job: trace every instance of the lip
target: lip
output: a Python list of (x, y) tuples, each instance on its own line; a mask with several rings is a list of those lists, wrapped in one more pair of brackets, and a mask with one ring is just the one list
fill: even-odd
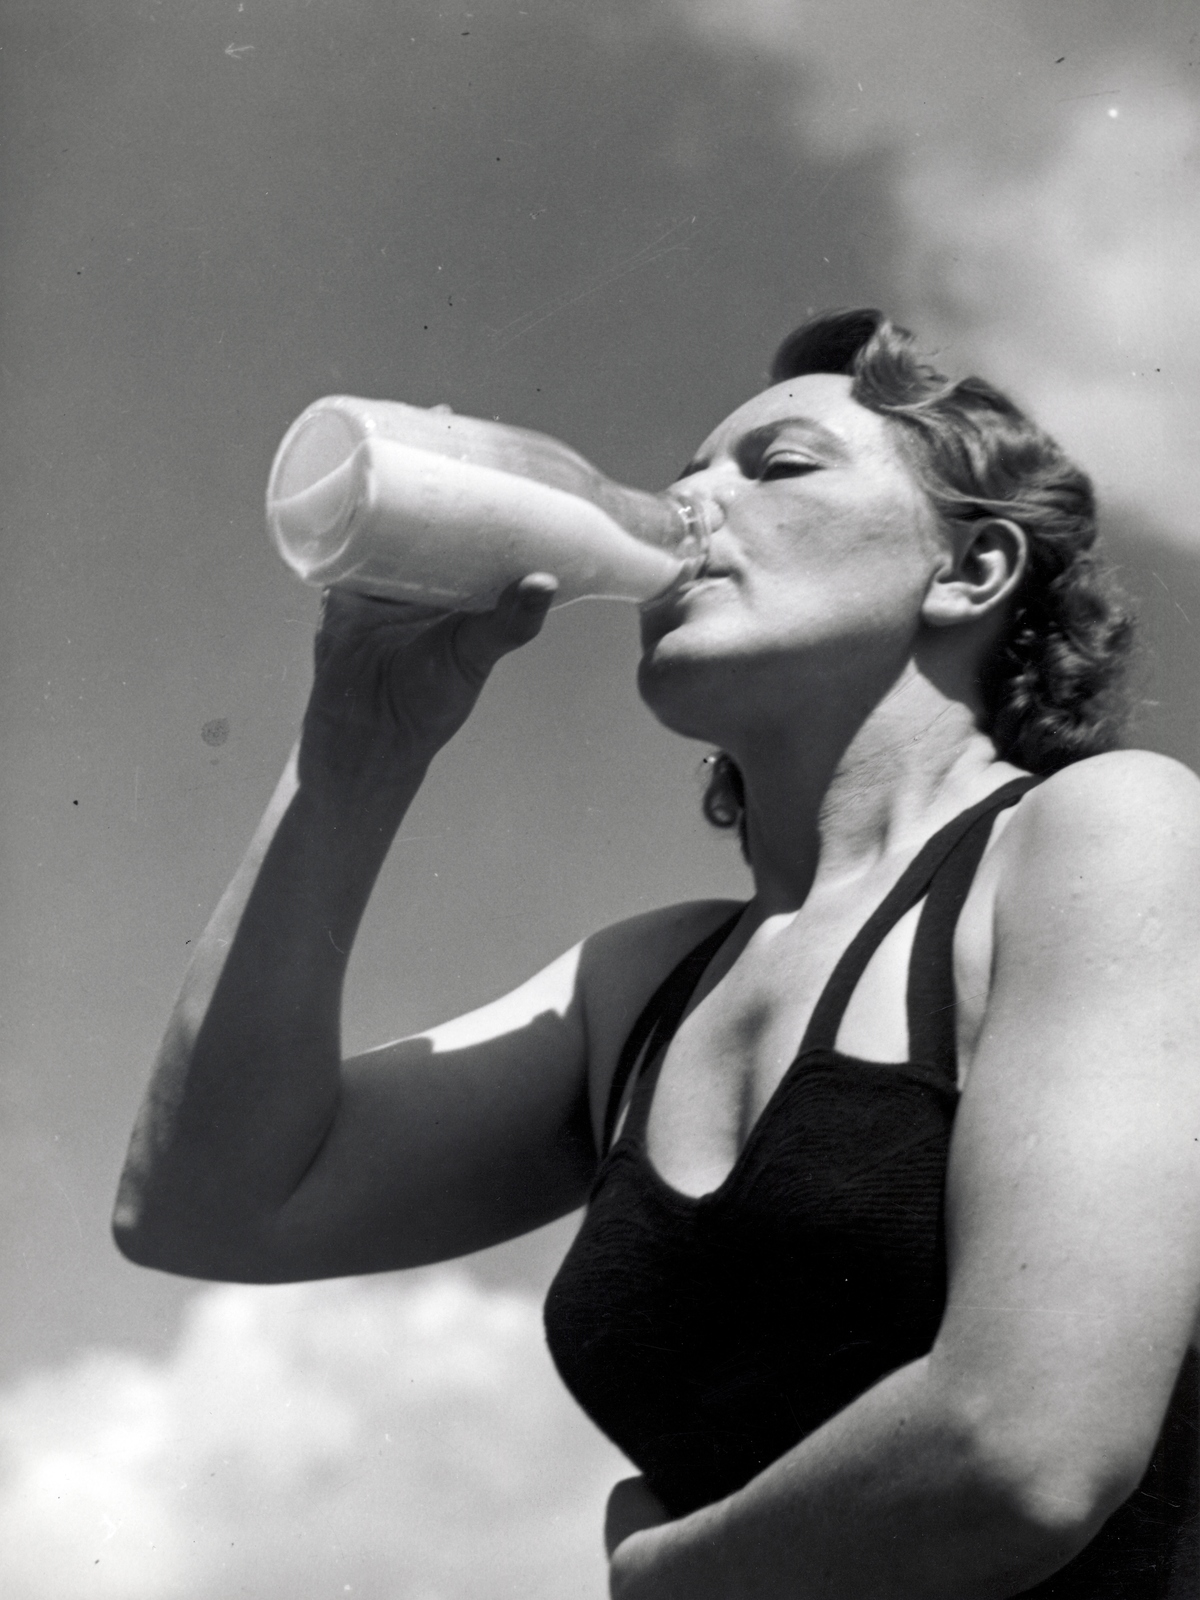
[(679, 577), (664, 590), (644, 603), (641, 608), (644, 611), (667, 605), (678, 599), (683, 598), (713, 582), (726, 578), (730, 575), (727, 569), (713, 568), (706, 566), (698, 572)]
[(685, 619), (691, 597), (733, 576), (728, 568), (707, 568), (699, 574), (678, 580), (658, 595), (643, 603), (639, 608), (644, 642), (656, 640), (671, 631)]
[(732, 573), (730, 569), (706, 566), (702, 570), (693, 576), (684, 580), (669, 592), (681, 593), (685, 595), (711, 584), (731, 577)]

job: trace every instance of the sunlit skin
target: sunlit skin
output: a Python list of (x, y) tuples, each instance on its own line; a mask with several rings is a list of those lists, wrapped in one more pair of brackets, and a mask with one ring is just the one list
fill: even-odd
[(657, 718), (679, 733), (713, 742), (738, 760), (749, 790), (751, 856), (760, 903), (798, 906), (809, 892), (819, 859), (827, 871), (862, 867), (862, 858), (922, 814), (938, 784), (963, 792), (976, 780), (991, 788), (1001, 777), (991, 742), (979, 729), (978, 666), (1003, 621), (1006, 601), (1023, 573), (1026, 546), (1020, 529), (998, 519), (982, 519), (957, 538), (941, 528), (883, 418), (852, 400), (848, 378), (818, 374), (779, 384), (740, 407), (702, 444), (681, 483), (717, 511), (705, 573), (643, 609), (639, 688)]
[[(927, 830), (931, 807), (949, 814), (1014, 774), (980, 731), (976, 671), (1024, 565), (1024, 537), (1012, 525), (984, 522), (973, 531), (976, 571), (939, 524), (882, 418), (854, 401), (845, 377), (815, 374), (776, 386), (739, 407), (701, 446), (679, 484), (710, 511), (711, 543), (703, 572), (642, 609), (639, 688), (655, 715), (673, 730), (720, 745), (737, 759), (747, 786), (749, 855), (755, 878), (756, 898), (712, 967), (662, 1069), (647, 1134), (649, 1151), (664, 1175), (690, 1194), (713, 1188), (723, 1179), (789, 1062), (826, 969), (826, 956), (849, 941), (866, 899), (887, 892), (908, 831)], [(888, 1056), (878, 1025), (867, 1024), (880, 1060)]]
[(886, 686), (905, 669), (919, 631), (922, 600), (945, 549), (931, 507), (898, 457), (884, 419), (851, 400), (848, 378), (817, 374), (776, 386), (741, 406), (701, 446), (680, 485), (717, 511), (705, 574), (642, 609), (641, 693), (660, 720), (680, 732), (730, 748), (792, 730), (815, 693), (862, 696), (863, 649), (873, 658), (871, 676)]
[[(961, 1084), (944, 1204), (949, 1277), (945, 1317), (931, 1352), (875, 1385), (727, 1499), (672, 1523), (639, 1479), (614, 1490), (605, 1527), (616, 1600), (1006, 1600), (1064, 1564), (1140, 1482), (1200, 1307), (1200, 1012), (1200, 785), (1174, 762), (1122, 751), (1067, 767), (1001, 817), (956, 927), (953, 955)], [(602, 929), (512, 992), (468, 1015), (343, 1061), (339, 1025), (346, 963), (375, 879), (432, 758), (465, 721), (495, 664), (538, 634), (555, 582), (531, 573), (486, 614), (450, 615), (336, 594), (327, 599), (302, 737), (247, 856), (203, 936), (164, 1040), (124, 1173), (114, 1226), (120, 1247), (136, 1262), (198, 1276), (266, 1282), (392, 1269), (476, 1251), (583, 1205), (597, 1168), (596, 1139), (620, 1049), (637, 1015), (672, 966), (731, 913), (730, 902), (684, 901)], [(665, 726), (729, 751), (745, 776), (753, 897), (704, 979), (660, 1066), (647, 1127), (647, 1158), (680, 1191), (702, 1195), (724, 1179), (793, 1054), (833, 963), (930, 835), (1014, 774), (984, 729), (977, 676), (1024, 573), (1026, 535), (1002, 517), (942, 527), (886, 421), (853, 400), (847, 378), (813, 374), (757, 394), (709, 435), (681, 481), (716, 513), (707, 570), (643, 609), (639, 688)], [(838, 1047), (872, 1061), (906, 1060), (904, 923), (873, 958), (845, 1015)]]

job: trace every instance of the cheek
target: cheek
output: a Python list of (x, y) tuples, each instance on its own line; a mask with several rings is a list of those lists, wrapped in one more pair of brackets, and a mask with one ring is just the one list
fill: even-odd
[(747, 585), (756, 609), (772, 614), (827, 618), (831, 624), (854, 617), (865, 621), (873, 616), (894, 619), (898, 613), (918, 610), (933, 567), (932, 553), (910, 516), (902, 517), (894, 512), (867, 521), (861, 516), (831, 515), (804, 533), (780, 523), (747, 573)]

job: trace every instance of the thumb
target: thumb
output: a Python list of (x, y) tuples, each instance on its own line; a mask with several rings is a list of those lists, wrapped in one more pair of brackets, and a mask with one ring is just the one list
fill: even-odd
[(531, 641), (540, 631), (558, 588), (557, 578), (547, 573), (532, 573), (508, 586), (501, 594), (495, 607), (490, 612), (464, 615), (460, 618), (454, 636), (454, 649), (460, 664), (469, 676), (482, 680), (501, 657)]
[(617, 1546), (634, 1533), (661, 1525), (670, 1519), (669, 1513), (648, 1486), (644, 1477), (636, 1476), (620, 1480), (611, 1490), (606, 1507), (604, 1537), (606, 1554), (611, 1558)]

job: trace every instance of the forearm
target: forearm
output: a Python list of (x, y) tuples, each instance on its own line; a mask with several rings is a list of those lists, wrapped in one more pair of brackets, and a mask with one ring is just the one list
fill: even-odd
[(385, 773), (313, 772), (307, 763), (302, 784), (292, 756), (244, 861), (200, 940), (166, 1033), (132, 1141), (114, 1219), (120, 1244), (133, 1257), (195, 1273), (236, 1272), (237, 1239), (264, 1225), (288, 1198), (324, 1138), (336, 1109), (340, 1077), (340, 1005), (349, 952), (378, 871), (428, 763), (396, 758)]
[[(313, 1231), (329, 1230), (322, 1217), (284, 1224), (286, 1202), (303, 1197), (302, 1179), (339, 1123), (341, 992), (353, 938), (393, 836), (433, 757), (466, 721), (495, 662), (537, 634), (555, 589), (553, 579), (533, 575), (508, 588), (492, 611), (462, 615), (328, 591), (316, 641), (314, 679), (300, 744), (238, 874), (203, 937), (173, 1015), (135, 1131), (113, 1220), (118, 1244), (135, 1261), (201, 1276), (293, 1277), (345, 1257), (313, 1251)], [(344, 1215), (330, 1225), (345, 1238), (353, 1226)], [(351, 1170), (361, 1172), (362, 1148), (350, 1156)]]
[(928, 1358), (890, 1375), (731, 1497), (682, 1519), (633, 1535), (617, 1549), (610, 1572), (614, 1600), (1004, 1600), (1027, 1589), (1070, 1559), (1091, 1534), (1079, 1517), (1040, 1517), (1018, 1465), (987, 1460), (978, 1438), (940, 1397)]

